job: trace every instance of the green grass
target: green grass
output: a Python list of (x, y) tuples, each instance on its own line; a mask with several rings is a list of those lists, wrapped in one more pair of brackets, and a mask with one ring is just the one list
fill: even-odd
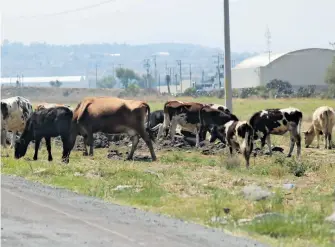
[[(288, 150), (289, 139), (287, 135), (281, 137), (271, 137), (273, 143), (284, 148), (285, 154), (274, 153), (272, 157), (263, 156), (251, 159), (248, 171), (241, 156), (229, 158), (226, 150), (217, 155), (203, 155), (197, 150), (183, 151), (157, 151), (158, 161), (153, 163), (112, 160), (107, 159), (107, 150), (95, 149), (95, 157), (83, 157), (81, 152), (72, 152), (69, 165), (60, 164), (61, 150), (53, 148), (54, 162), (48, 162), (45, 145), (40, 152), (38, 161), (27, 161), (25, 158), (32, 158), (34, 152), (30, 148), (23, 159), (2, 158), (2, 173), (13, 174), (32, 180), (70, 189), (77, 192), (102, 198), (107, 201), (131, 205), (144, 209), (215, 227), (223, 228), (236, 235), (248, 236), (275, 246), (333, 246), (335, 241), (334, 226), (324, 222), (324, 218), (331, 214), (334, 208), (335, 150), (324, 150), (322, 144), (320, 149), (302, 149), (302, 161), (284, 157)], [(251, 113), (264, 108), (295, 106), (303, 111), (305, 120), (303, 130), (308, 125), (315, 108), (321, 105), (335, 106), (332, 101), (313, 99), (258, 100), (234, 100), (234, 111), (242, 119), (247, 119)], [(274, 196), (267, 200), (255, 202), (246, 200), (241, 193), (243, 185), (257, 184), (273, 192)], [(248, 224), (239, 224), (239, 219), (253, 219), (254, 215), (271, 212), (282, 213), (285, 217), (275, 217), (260, 221), (252, 221)], [(212, 217), (225, 217), (227, 224), (222, 224), (210, 221)], [(158, 101), (150, 102), (153, 110), (160, 109), (165, 102)], [(288, 191), (282, 188), (283, 183), (294, 183), (296, 187)], [(200, 98), (195, 101), (220, 103), (219, 99)], [(119, 191), (114, 189), (119, 185), (128, 185), (133, 187)], [(230, 213), (224, 212), (223, 208), (230, 208)], [(191, 101), (190, 97), (181, 100)], [(121, 148), (123, 152), (129, 148)]]

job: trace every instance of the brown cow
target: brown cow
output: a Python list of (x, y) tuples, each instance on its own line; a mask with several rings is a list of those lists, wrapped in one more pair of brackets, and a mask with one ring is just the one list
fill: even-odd
[[(74, 135), (81, 134), (84, 138), (85, 150), (84, 155), (88, 155), (86, 145), (90, 145), (90, 150), (89, 155), (93, 156), (93, 133), (98, 132), (102, 132), (110, 134), (128, 133), (131, 137), (132, 143), (132, 147), (127, 159), (132, 159), (135, 150), (139, 141), (139, 135), (145, 141), (150, 151), (153, 162), (157, 159), (152, 145), (151, 136), (146, 131), (145, 126), (146, 114), (150, 115), (150, 108), (148, 104), (142, 101), (119, 99), (121, 98), (107, 97), (86, 97), (79, 103), (74, 111), (73, 120), (76, 125), (76, 129), (73, 134)], [(148, 121), (150, 121), (150, 117), (148, 117)]]
[(177, 125), (181, 125), (182, 129), (192, 133), (196, 133), (196, 147), (199, 147), (200, 137), (200, 130), (201, 126), (200, 124), (199, 113), (202, 108), (205, 104), (194, 102), (183, 102), (173, 100), (175, 101), (167, 101), (164, 106), (164, 123), (160, 126), (159, 131), (157, 138), (158, 140), (162, 135), (164, 131), (166, 137), (169, 132), (173, 143)]

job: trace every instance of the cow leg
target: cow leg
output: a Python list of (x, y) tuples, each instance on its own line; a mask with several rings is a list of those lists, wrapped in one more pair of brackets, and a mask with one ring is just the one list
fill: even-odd
[(69, 158), (71, 150), (70, 145), (69, 138), (66, 136), (62, 136), (61, 138), (63, 145), (62, 162), (67, 163), (69, 162)]
[(270, 135), (269, 133), (266, 137), (266, 142), (268, 146), (269, 150), (269, 155), (272, 156), (272, 152), (271, 141)]
[(83, 138), (84, 147), (83, 156), (88, 156), (87, 146), (88, 144), (88, 136), (86, 135), (84, 135)]
[(35, 152), (33, 158), (33, 160), (37, 160), (38, 158), (38, 152), (41, 140), (41, 138), (36, 138), (35, 141)]
[(200, 131), (198, 128), (196, 131), (196, 148), (199, 148), (200, 142)]
[(174, 138), (176, 130), (177, 124), (177, 122), (174, 118), (171, 122), (170, 129), (170, 135), (172, 143), (174, 143)]
[(45, 138), (47, 150), (48, 152), (48, 161), (52, 161), (53, 159), (51, 152), (51, 138), (49, 137), (50, 138)]
[(317, 142), (317, 148), (319, 148), (320, 136), (319, 131), (318, 130), (314, 130), (316, 134)]
[(13, 148), (15, 145), (17, 131), (12, 131), (12, 136), (11, 141), (10, 148)]
[(6, 139), (7, 135), (7, 131), (4, 129), (2, 129), (1, 132), (1, 143), (4, 147), (5, 149), (7, 146)]
[(145, 142), (149, 149), (152, 159), (152, 161), (156, 161), (157, 159), (156, 154), (155, 154), (151, 139), (150, 138), (147, 132), (143, 131), (138, 131), (138, 132), (141, 137)]
[(332, 149), (332, 134), (330, 131), (328, 134), (328, 149)]
[(136, 149), (139, 142), (139, 136), (137, 135), (133, 135), (135, 136), (131, 136), (132, 145), (130, 153), (128, 155), (127, 160), (131, 160), (133, 159), (133, 155)]
[(90, 147), (89, 154), (91, 156), (93, 156), (93, 146), (94, 142), (93, 138), (93, 134), (92, 132), (88, 134), (88, 137), (87, 142)]

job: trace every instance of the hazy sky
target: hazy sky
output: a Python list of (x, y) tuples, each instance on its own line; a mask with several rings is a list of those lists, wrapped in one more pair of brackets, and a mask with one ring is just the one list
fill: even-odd
[[(2, 39), (27, 43), (35, 41), (59, 44), (103, 42), (137, 44), (164, 42), (194, 43), (214, 47), (223, 47), (223, 5), (222, 0), (116, 0), (98, 7), (71, 13), (55, 16), (42, 16), (49, 14), (75, 9), (105, 1), (102, 0), (4, 0), (1, 5), (2, 15)], [(261, 52), (266, 50), (266, 42), (265, 33), (267, 25), (271, 31), (272, 39), (271, 49), (276, 52), (309, 47), (321, 47), (330, 48), (329, 41), (335, 42), (335, 20), (334, 16), (335, 0), (232, 0), (230, 6), (231, 32), (231, 47), (233, 51), (252, 51)]]

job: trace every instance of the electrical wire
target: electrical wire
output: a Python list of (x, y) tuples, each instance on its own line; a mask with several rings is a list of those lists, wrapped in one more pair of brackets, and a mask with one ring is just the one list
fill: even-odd
[(84, 10), (93, 8), (98, 7), (102, 5), (106, 4), (117, 1), (115, 0), (108, 0), (99, 3), (86, 6), (78, 8), (67, 10), (59, 12), (48, 14), (41, 15), (27, 16), (19, 16), (19, 18), (32, 18), (47, 17), (56, 16), (60, 15), (67, 14)]

